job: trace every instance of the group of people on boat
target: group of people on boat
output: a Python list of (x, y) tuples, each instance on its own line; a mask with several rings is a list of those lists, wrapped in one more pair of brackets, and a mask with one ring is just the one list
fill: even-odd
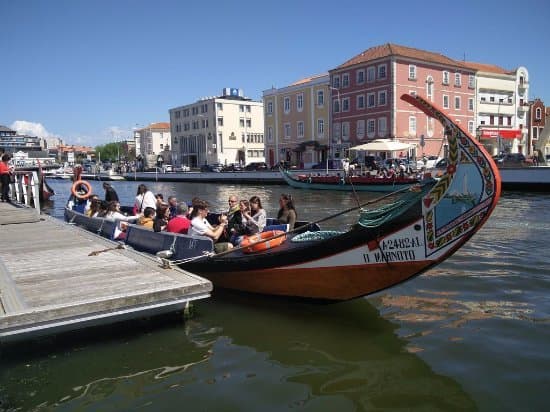
[[(84, 182), (79, 186), (75, 186), (68, 207), (91, 217), (103, 218), (120, 222), (117, 239), (123, 239), (129, 222), (158, 232), (167, 232), (210, 237), (214, 243), (215, 252), (219, 253), (240, 246), (246, 238), (270, 229), (267, 223), (267, 215), (259, 196), (253, 196), (248, 199), (240, 199), (235, 194), (228, 197), (228, 208), (220, 213), (211, 213), (209, 203), (195, 196), (189, 203), (180, 201), (174, 196), (169, 196), (166, 202), (162, 193), (154, 194), (144, 183), (138, 186), (133, 209), (126, 208), (122, 211), (118, 195), (110, 183), (104, 182), (105, 197), (102, 201), (97, 194), (86, 195), (92, 191)], [(282, 194), (279, 199), (279, 207), (277, 222), (289, 230), (293, 229), (297, 218), (296, 211), (291, 194)]]

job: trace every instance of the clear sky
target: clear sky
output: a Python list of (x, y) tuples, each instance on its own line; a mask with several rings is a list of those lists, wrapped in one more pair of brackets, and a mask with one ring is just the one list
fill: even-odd
[(132, 128), (160, 121), (169, 121), (168, 109), (191, 103), (202, 97), (219, 95), (224, 87), (240, 87), (248, 97), (261, 101), (263, 91), (272, 87), (283, 87), (302, 78), (326, 72), (368, 48), (388, 42), (441, 53), (455, 59), (495, 64), (507, 69), (526, 66), (530, 77), (529, 99), (540, 98), (550, 105), (550, 4), (547, 0), (499, 1), (468, 0), (458, 1), (389, 1), (341, 0), (333, 2), (297, 0), (220, 0), (198, 1), (172, 0), (0, 0), (0, 92), (0, 124), (34, 135), (62, 137), (69, 144), (95, 145), (130, 137)]

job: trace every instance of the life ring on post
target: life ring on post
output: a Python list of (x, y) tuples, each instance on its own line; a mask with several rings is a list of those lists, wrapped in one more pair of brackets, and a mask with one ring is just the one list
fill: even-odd
[[(73, 183), (73, 184), (71, 188), (71, 192), (73, 196), (77, 198), (77, 199), (84, 200), (88, 198), (92, 195), (92, 189), (91, 184), (84, 180), (78, 180)], [(84, 186), (86, 190), (85, 194), (78, 191), (82, 187), (80, 186)]]
[(253, 253), (267, 250), (276, 247), (280, 245), (285, 241), (286, 237), (284, 234), (286, 232), (279, 230), (274, 230), (272, 231), (267, 231), (263, 232), (250, 236), (245, 236), (239, 246), (243, 248), (243, 253)]

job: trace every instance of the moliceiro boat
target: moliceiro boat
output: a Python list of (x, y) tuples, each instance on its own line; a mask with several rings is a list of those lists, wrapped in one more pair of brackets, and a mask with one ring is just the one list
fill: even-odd
[[(319, 230), (322, 223), (336, 216), (330, 216), (315, 222), (301, 224), (293, 230), (276, 231), (247, 242), (246, 248), (237, 248), (214, 255), (211, 239), (159, 232), (158, 234), (131, 224), (127, 230), (124, 242), (135, 249), (160, 256), (165, 265), (176, 265), (211, 280), (214, 286), (256, 293), (338, 301), (356, 298), (386, 289), (416, 276), (448, 258), (472, 237), (489, 217), (499, 199), (501, 187), (500, 178), (495, 163), (481, 145), (444, 113), (419, 96), (402, 95), (402, 98), (443, 124), (449, 147), (448, 166), (445, 173), (437, 179), (431, 179), (382, 195), (376, 200), (339, 212), (335, 215), (358, 213), (357, 221), (346, 231)], [(107, 236), (115, 233), (116, 223), (86, 217), (72, 210), (66, 209), (66, 220)], [(270, 246), (251, 248), (257, 242), (270, 242)]]
[(420, 182), (420, 179), (413, 177), (400, 177), (396, 175), (392, 177), (380, 177), (369, 175), (354, 176), (337, 174), (329, 175), (324, 175), (312, 173), (308, 174), (301, 173), (295, 174), (287, 170), (281, 170), (282, 175), (287, 184), (295, 188), (323, 190), (354, 191), (383, 192), (394, 192), (400, 189), (409, 187)]

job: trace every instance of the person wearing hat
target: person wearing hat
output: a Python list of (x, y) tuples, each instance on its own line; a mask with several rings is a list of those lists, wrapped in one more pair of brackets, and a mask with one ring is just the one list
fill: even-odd
[(117, 193), (108, 182), (103, 182), (103, 187), (105, 191), (105, 201), (110, 202), (112, 201), (119, 202), (119, 198)]

